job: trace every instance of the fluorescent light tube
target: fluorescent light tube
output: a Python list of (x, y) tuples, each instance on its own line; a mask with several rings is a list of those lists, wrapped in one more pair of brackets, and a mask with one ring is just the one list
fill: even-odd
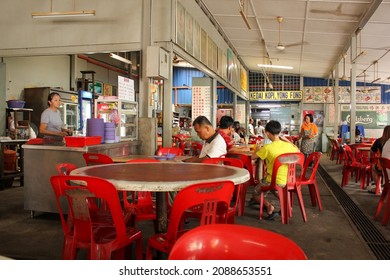
[(293, 67), (291, 66), (282, 66), (276, 65), (262, 64), (258, 64), (258, 67), (270, 68), (283, 69), (293, 69)]
[(117, 55), (113, 53), (110, 53), (109, 57), (110, 55), (110, 57), (125, 63), (127, 64), (131, 64), (133, 63), (129, 60), (121, 56)]
[(70, 17), (89, 16), (95, 16), (95, 10), (85, 10), (81, 11), (75, 11), (55, 12), (34, 12), (30, 15), (32, 15), (32, 18), (53, 18)]

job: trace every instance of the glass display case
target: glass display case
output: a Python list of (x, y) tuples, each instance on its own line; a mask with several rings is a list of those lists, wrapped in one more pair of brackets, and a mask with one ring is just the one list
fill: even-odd
[(138, 139), (138, 102), (127, 101), (113, 98), (100, 98), (95, 101), (95, 118), (103, 118), (105, 122), (110, 122), (115, 123), (115, 129), (116, 137), (119, 141), (134, 140)]

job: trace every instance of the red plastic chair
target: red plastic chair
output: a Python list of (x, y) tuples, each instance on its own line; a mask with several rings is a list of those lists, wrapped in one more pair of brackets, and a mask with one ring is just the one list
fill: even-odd
[(307, 260), (307, 257), (301, 248), (293, 241), (282, 235), (266, 230), (249, 226), (228, 224), (215, 224), (213, 225), (201, 226), (191, 230), (186, 233), (177, 240), (172, 249), (169, 256), (169, 260)]
[[(132, 213), (134, 216), (134, 225), (139, 221), (144, 220), (154, 220), (155, 231), (157, 231), (156, 208), (155, 203), (152, 199), (152, 192), (132, 192), (132, 202), (129, 202), (128, 197), (128, 192), (123, 190), (123, 204), (126, 211)], [(158, 163), (161, 161), (151, 158), (142, 158), (138, 159), (132, 159), (127, 161), (127, 163), (135, 163), (150, 162), (154, 162)]]
[(159, 156), (167, 155), (168, 153), (173, 154), (175, 154), (177, 156), (183, 156), (184, 154), (183, 150), (179, 148), (175, 147), (162, 147), (158, 149), (157, 154)]
[[(322, 154), (321, 152), (312, 152), (306, 160), (304, 164), (303, 170), (300, 177), (301, 185), (302, 186), (303, 186), (307, 185), (309, 189), (311, 200), (312, 206), (316, 206), (318, 202), (319, 211), (323, 211), (321, 210), (323, 209), (318, 186), (316, 179), (316, 175)], [(312, 171), (311, 169), (308, 173), (308, 169), (312, 164)], [(309, 172), (310, 176), (308, 178), (306, 177)]]
[(202, 143), (200, 142), (193, 142), (191, 143), (191, 147), (192, 155), (195, 156), (199, 156), (203, 147)]
[(245, 203), (247, 190), (249, 186), (253, 186), (257, 184), (258, 184), (258, 180), (255, 179), (255, 171), (253, 171), (257, 169), (257, 166), (252, 164), (252, 161), (250, 157), (246, 155), (237, 153), (238, 154), (233, 153), (235, 154), (227, 154), (226, 157), (229, 158), (234, 158), (239, 159), (244, 163), (244, 167), (249, 171), (250, 177), (249, 181), (241, 185), (240, 195), (238, 205), (238, 216), (242, 216), (244, 213)]
[[(202, 161), (202, 163), (209, 164), (217, 164), (236, 167), (239, 168), (244, 168), (244, 164), (243, 163), (240, 159), (232, 158), (207, 158)], [(242, 184), (240, 184), (235, 186), (234, 196), (235, 198), (233, 202), (233, 205), (229, 207), (227, 222), (230, 223), (234, 223), (234, 220), (237, 208), (240, 202), (241, 192), (240, 194), (241, 190)], [(197, 209), (192, 209), (186, 212), (186, 217), (191, 217), (200, 218), (202, 209), (199, 209), (195, 208)]]
[(335, 139), (330, 139), (332, 146), (331, 154), (330, 156), (330, 160), (332, 160), (332, 161), (336, 159), (337, 164), (339, 161), (340, 151), (340, 147), (338, 143)]
[[(270, 191), (277, 191), (279, 197), (281, 212), (282, 224), (289, 224), (289, 219), (292, 215), (292, 200), (290, 196), (290, 192), (296, 192), (301, 212), (304, 222), (308, 220), (307, 219), (302, 196), (300, 179), (297, 177), (296, 172), (297, 166), (300, 166), (301, 170), (303, 170), (304, 160), (304, 154), (300, 153), (286, 153), (278, 156), (275, 160), (273, 167), (272, 176), (270, 185), (266, 186), (262, 186), (260, 194), (260, 219), (262, 219), (264, 200), (264, 193)], [(285, 187), (281, 187), (276, 184), (276, 176), (278, 171), (281, 166), (287, 166), (287, 182)]]
[(384, 177), (384, 183), (382, 192), (376, 211), (374, 219), (378, 220), (382, 210), (383, 205), (384, 207), (384, 211), (381, 223), (384, 227), (385, 226), (389, 223), (390, 217), (390, 194), (389, 190), (390, 186), (389, 174), (390, 170), (390, 159), (385, 158), (381, 158), (378, 160), (380, 160), (382, 167), (382, 173)]
[[(97, 153), (85, 153), (84, 152), (83, 157), (87, 166), (105, 164), (113, 164), (114, 162), (111, 157), (108, 156), (108, 155)], [(106, 206), (104, 201), (100, 202), (98, 202), (98, 205), (102, 208), (108, 207)]]
[(176, 147), (181, 149), (183, 151), (183, 155), (185, 152), (187, 143), (186, 139), (187, 139), (190, 137), (185, 135), (179, 134), (175, 136), (172, 136), (172, 147)]
[(85, 153), (84, 152), (83, 157), (87, 166), (93, 165), (104, 164), (110, 164), (114, 163), (114, 162), (111, 157), (108, 156), (108, 155), (96, 153)]
[[(376, 168), (376, 166), (379, 162), (381, 155), (380, 151), (376, 152), (378, 153), (370, 153), (370, 162), (371, 170), (368, 175), (367, 178), (366, 182), (366, 186), (369, 186), (372, 176), (373, 168)], [(383, 171), (376, 171), (377, 175), (377, 177), (375, 181), (375, 193), (376, 195), (380, 195), (381, 193), (381, 185), (384, 177), (383, 176)]]
[(70, 163), (59, 163), (55, 165), (58, 172), (58, 175), (69, 175), (71, 171), (78, 168), (79, 167), (74, 164)]
[(346, 156), (345, 160), (342, 173), (342, 178), (341, 187), (343, 187), (348, 184), (349, 180), (350, 175), (351, 176), (352, 172), (355, 172), (355, 182), (357, 182), (359, 178), (360, 180), (360, 189), (364, 189), (366, 176), (370, 176), (369, 174), (371, 171), (371, 165), (369, 164), (365, 164), (357, 161), (355, 158), (351, 149), (348, 145), (344, 144), (340, 146)]
[(169, 218), (167, 233), (161, 233), (153, 235), (149, 238), (146, 253), (146, 259), (152, 259), (153, 255), (153, 250), (157, 250), (168, 254), (176, 241), (185, 231), (182, 230), (183, 218), (185, 211), (199, 205), (203, 205), (203, 210), (200, 221), (200, 225), (205, 225), (217, 223), (217, 207), (218, 209), (219, 221), (221, 223), (222, 207), (225, 207), (226, 214), (225, 223), (227, 218), (227, 213), (234, 189), (234, 184), (230, 181), (215, 181), (215, 182), (195, 184), (188, 186), (180, 191), (175, 198)]
[[(141, 231), (131, 227), (126, 227), (125, 221), (116, 189), (111, 183), (101, 178), (86, 176), (56, 175), (58, 176), (52, 176), (50, 180), (56, 196), (66, 195), (73, 218), (73, 230), (69, 231), (73, 238), (66, 240), (70, 243), (66, 247), (65, 258), (74, 259), (76, 255), (76, 248), (81, 248), (89, 250), (89, 259), (111, 259), (112, 256), (119, 259), (123, 259), (129, 246), (136, 242), (136, 255), (137, 259), (142, 259), (142, 238)], [(94, 220), (94, 216), (90, 214), (88, 199), (100, 199), (106, 201), (113, 222), (112, 224), (102, 223)], [(59, 199), (57, 199), (61, 215), (63, 214)]]

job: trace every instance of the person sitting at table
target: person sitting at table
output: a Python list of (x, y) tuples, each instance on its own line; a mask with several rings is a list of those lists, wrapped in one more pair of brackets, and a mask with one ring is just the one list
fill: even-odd
[(234, 120), (232, 117), (228, 116), (222, 116), (220, 120), (220, 124), (218, 130), (218, 131), (225, 141), (227, 146), (227, 149), (228, 153), (244, 151), (250, 151), (249, 147), (245, 146), (235, 146), (235, 142), (233, 138), (234, 132)]
[[(383, 147), (387, 141), (390, 137), (390, 125), (387, 125), (383, 130), (382, 135), (381, 137), (375, 140), (371, 147), (370, 154), (371, 154), (370, 158), (378, 158), (382, 156), (382, 153)], [(382, 171), (382, 168), (379, 161), (377, 161), (373, 167), (372, 170), (372, 176), (373, 182), (370, 184), (374, 185), (368, 191), (368, 192), (375, 193), (376, 188), (375, 183), (377, 180), (379, 175)]]
[(238, 121), (234, 121), (234, 126), (235, 134), (239, 135), (240, 138), (239, 143), (243, 143), (244, 145), (245, 141), (245, 131), (240, 126), (240, 122)]
[[(277, 157), (282, 154), (286, 153), (299, 152), (299, 148), (286, 139), (281, 139), (279, 135), (282, 128), (280, 123), (275, 120), (271, 120), (266, 124), (265, 129), (265, 133), (267, 137), (271, 140), (271, 143), (260, 147), (252, 155), (252, 160), (255, 160), (259, 158), (265, 161), (267, 169), (266, 176), (254, 189), (251, 200), (249, 203), (249, 205), (260, 202), (260, 196), (262, 185), (269, 185), (271, 181), (274, 162)], [(279, 168), (275, 183), (282, 187), (286, 186), (287, 178), (287, 166), (283, 166)], [(264, 206), (268, 214), (268, 216), (264, 219), (268, 220), (272, 220), (277, 212), (276, 213), (275, 208), (268, 200), (264, 199)]]
[(199, 137), (204, 141), (202, 149), (199, 156), (192, 157), (183, 161), (188, 162), (202, 162), (206, 158), (217, 158), (226, 155), (227, 151), (227, 147), (225, 141), (219, 132), (214, 129), (210, 121), (204, 116), (198, 116), (193, 122), (193, 127)]

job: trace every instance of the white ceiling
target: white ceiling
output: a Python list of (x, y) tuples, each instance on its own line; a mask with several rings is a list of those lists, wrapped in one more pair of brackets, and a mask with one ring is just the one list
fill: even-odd
[[(361, 33), (357, 35), (357, 55), (363, 50), (366, 54), (358, 59), (356, 73), (361, 76), (357, 79), (363, 81), (362, 73), (366, 70), (366, 82), (370, 82), (379, 77), (382, 83), (387, 83), (390, 76), (390, 16), (390, 0), (345, 0), (341, 1), (331, 0), (207, 0), (197, 0), (205, 5), (220, 26), (240, 58), (250, 71), (259, 71), (258, 63), (289, 66), (293, 66), (293, 70), (271, 70), (275, 72), (292, 73), (306, 76), (328, 78), (337, 63), (339, 63), (340, 78), (345, 70), (341, 54), (347, 52), (345, 67), (346, 76), (350, 76), (350, 47), (352, 35), (358, 30), (362, 29)], [(279, 39), (278, 16), (282, 16), (283, 20), (281, 24), (280, 42), (287, 47), (283, 51), (276, 49)], [(239, 12), (242, 1), (251, 29), (249, 30)], [(375, 66), (373, 61), (379, 61)]]

